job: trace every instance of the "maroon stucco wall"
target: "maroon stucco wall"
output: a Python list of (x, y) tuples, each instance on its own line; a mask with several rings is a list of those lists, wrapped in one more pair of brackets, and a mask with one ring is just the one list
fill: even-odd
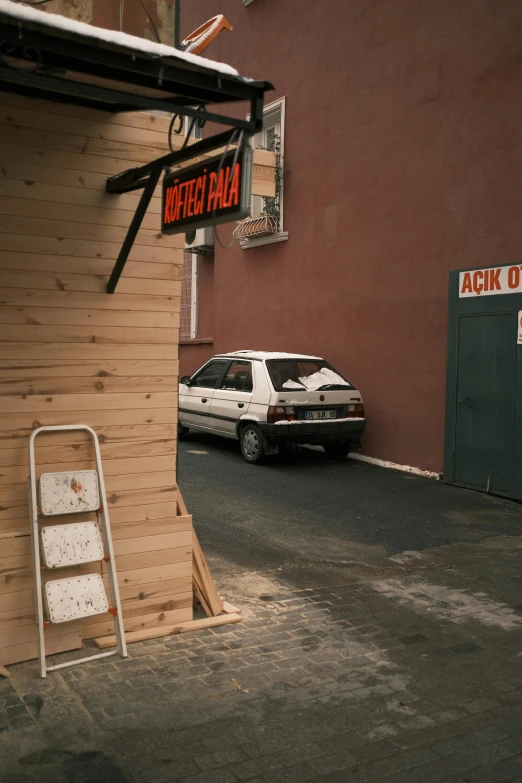
[(234, 26), (234, 33), (222, 33), (205, 54), (230, 62), (247, 75), (272, 80), (277, 90), (266, 99), (287, 96), (285, 225), (290, 241), (244, 252), (238, 245), (227, 251), (216, 246), (214, 351), (247, 348), (296, 350), (324, 355), (362, 389), (369, 422), (362, 449), (367, 454), (433, 470), (442, 468), (448, 270), (471, 265), (491, 265), (520, 261), (522, 254), (522, 124), (520, 35), (522, 10), (519, 0), (420, 3), (415, 0), (297, 2), (293, 0), (257, 0), (246, 9), (239, 0), (204, 0), (183, 3), (183, 34), (220, 11)]
[(202, 342), (181, 340), (179, 348), (180, 368), (179, 373), (180, 377), (187, 375), (191, 375), (209, 359), (215, 354), (212, 342), (206, 341)]
[(199, 338), (212, 338), (214, 334), (214, 259), (200, 255), (198, 257), (197, 282), (197, 334)]

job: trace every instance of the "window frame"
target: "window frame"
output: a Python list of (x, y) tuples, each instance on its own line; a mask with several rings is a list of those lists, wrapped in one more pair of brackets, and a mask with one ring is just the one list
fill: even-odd
[[(253, 394), (254, 388), (254, 379), (253, 366), (251, 361), (246, 359), (232, 359), (229, 363), (224, 374), (221, 379), (221, 383), (218, 389), (225, 391), (231, 391), (237, 393)], [(245, 364), (249, 366), (250, 375), (251, 379), (251, 389), (247, 390), (243, 389), (234, 389), (230, 387), (225, 387), (224, 384), (227, 376), (230, 369), (234, 364)]]
[[(196, 120), (189, 138), (196, 140), (200, 140), (203, 138), (202, 129), (197, 120)], [(192, 118), (185, 116), (183, 119), (183, 123), (182, 132), (184, 137), (186, 137), (192, 121)]]
[[(180, 306), (180, 339), (191, 340), (196, 339), (197, 335), (198, 317), (198, 255), (187, 250), (184, 250), (184, 262), (183, 267), (185, 267), (185, 262), (188, 266), (188, 254), (191, 258), (190, 263), (191, 265), (190, 274), (185, 276), (185, 269), (182, 270), (182, 292)], [(190, 306), (189, 329), (189, 334), (181, 334), (181, 325), (182, 321), (181, 317), (186, 307), (187, 299)], [(183, 285), (186, 281), (190, 281), (190, 294), (187, 298), (183, 291)]]
[[(230, 362), (225, 359), (215, 359), (213, 358), (197, 371), (191, 378), (190, 388), (202, 388), (214, 390), (219, 389)], [(197, 380), (199, 377), (211, 364), (223, 364), (223, 369), (216, 382), (216, 386), (202, 386), (198, 385)]]
[[(251, 140), (252, 147), (255, 149), (263, 145), (266, 131), (266, 125), (269, 125), (278, 123), (280, 128), (279, 136), (280, 142), (280, 166), (281, 170), (280, 181), (279, 216), (279, 231), (275, 234), (260, 237), (246, 238), (240, 240), (241, 248), (246, 249), (253, 248), (262, 245), (288, 240), (288, 232), (284, 230), (284, 171), (285, 149), (285, 128), (286, 96), (281, 97), (264, 106), (263, 114), (263, 130), (257, 133)], [(254, 198), (264, 198), (259, 196), (251, 196), (252, 202)], [(259, 143), (259, 138), (262, 133), (261, 145)], [(269, 123), (274, 118), (276, 122)], [(248, 120), (251, 115), (247, 115)]]

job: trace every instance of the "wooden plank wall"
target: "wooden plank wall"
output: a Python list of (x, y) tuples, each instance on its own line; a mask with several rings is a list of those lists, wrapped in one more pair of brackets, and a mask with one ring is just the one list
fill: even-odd
[[(127, 629), (192, 619), (191, 584), (191, 517), (177, 516), (176, 443), (180, 284), (182, 261), (182, 236), (167, 237), (160, 234), (160, 189), (156, 192), (114, 296), (106, 293), (106, 282), (141, 194), (105, 195), (106, 177), (158, 157), (168, 149), (166, 132), (169, 118), (140, 113), (117, 115), (3, 94), (0, 99), (0, 663), (6, 664), (36, 656), (26, 482), (28, 436), (37, 425), (86, 423), (96, 429), (100, 440)], [(75, 434), (41, 436), (37, 450), (38, 472), (93, 467), (92, 454), (86, 436)], [(109, 615), (84, 622), (53, 627), (47, 632), (50, 651), (78, 648), (82, 638), (113, 632)]]

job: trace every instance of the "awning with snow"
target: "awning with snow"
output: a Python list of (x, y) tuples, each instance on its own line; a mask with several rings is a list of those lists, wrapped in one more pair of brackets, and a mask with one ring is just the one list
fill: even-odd
[[(264, 91), (273, 87), (266, 82), (255, 81), (242, 77), (230, 66), (134, 36), (93, 26), (6, 0), (0, 0), (0, 89), (30, 96), (86, 106), (111, 112), (135, 110), (159, 110), (200, 117), (246, 131), (255, 130), (259, 124)], [(204, 111), (200, 108), (212, 104), (232, 103), (247, 100), (250, 104), (250, 119), (241, 119)]]
[[(244, 78), (231, 66), (128, 34), (96, 27), (7, 0), (0, 0), (0, 90), (112, 112), (146, 110), (161, 111), (220, 124), (228, 130), (169, 153), (147, 164), (111, 177), (107, 182), (107, 192), (120, 193), (139, 189), (143, 191), (108, 284), (108, 292), (113, 294), (161, 173), (166, 169), (224, 146), (232, 148), (246, 143), (247, 139), (262, 128), (264, 92), (273, 88), (271, 83)], [(207, 110), (209, 105), (247, 102), (242, 118)]]

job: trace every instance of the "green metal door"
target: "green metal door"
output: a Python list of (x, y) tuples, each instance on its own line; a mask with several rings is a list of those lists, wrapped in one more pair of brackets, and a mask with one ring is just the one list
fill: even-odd
[(510, 494), (512, 485), (513, 447), (513, 435), (515, 408), (516, 357), (517, 348), (515, 339), (517, 320), (515, 313), (460, 316), (459, 320), (458, 347), (454, 476), (457, 483), (495, 492)]
[(448, 326), (448, 354), (446, 388), (446, 417), (444, 455), (444, 481), (522, 500), (522, 343), (519, 339), (518, 323), (522, 313), (522, 263), (475, 269), (450, 271)]

